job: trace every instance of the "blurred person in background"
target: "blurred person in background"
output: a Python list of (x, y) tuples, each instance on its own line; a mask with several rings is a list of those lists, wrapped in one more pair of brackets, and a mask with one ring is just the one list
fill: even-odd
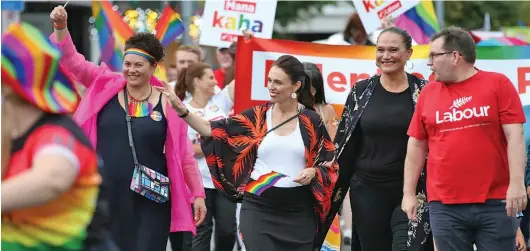
[[(412, 54), (411, 36), (405, 31), (395, 27), (388, 27), (378, 37), (376, 48), (376, 65), (383, 73), (355, 84), (349, 93), (335, 139), (339, 166), (339, 180), (335, 188), (333, 198), (339, 198), (333, 201), (331, 213), (328, 217), (328, 225), (332, 221), (334, 214), (339, 210), (348, 188), (354, 224), (359, 236), (362, 251), (401, 250), (421, 250), (430, 236), (429, 218), (426, 207), (424, 182), (418, 186), (417, 196), (421, 203), (421, 208), (418, 212), (420, 221), (410, 224), (406, 214), (401, 210), (404, 164), (408, 137), (406, 133), (420, 92), (427, 82), (405, 72), (405, 65), (411, 68), (409, 60)], [(425, 181), (424, 174), (421, 180)]]
[[(111, 72), (105, 64), (99, 66), (87, 61), (76, 49), (71, 39), (67, 26), (67, 11), (61, 6), (54, 9), (50, 15), (54, 28), (54, 32), (49, 39), (58, 46), (64, 55), (59, 64), (69, 71), (75, 80), (86, 86), (87, 90), (73, 118), (81, 127), (101, 155), (105, 165), (105, 173), (112, 182), (110, 205), (113, 237), (122, 250), (137, 251), (165, 250), (169, 232), (195, 232), (195, 226), (201, 223), (206, 213), (204, 188), (194, 155), (193, 146), (187, 136), (187, 126), (170, 107), (165, 97), (152, 86), (163, 84), (153, 76), (157, 64), (163, 57), (163, 47), (153, 34), (145, 33), (137, 33), (126, 41), (122, 74)], [(146, 182), (160, 183), (163, 176), (169, 179), (169, 184), (160, 186), (167, 188), (167, 193), (159, 193), (165, 200), (156, 201), (154, 197), (149, 197), (150, 193), (144, 193), (149, 186), (140, 191), (133, 186), (138, 183), (139, 175), (142, 179), (142, 185)], [(156, 173), (156, 178), (138, 174), (140, 166), (143, 171)], [(193, 199), (194, 205), (194, 216), (189, 204)]]
[[(197, 227), (197, 234), (193, 239), (192, 251), (210, 251), (211, 247), (212, 233), (214, 233), (215, 250), (232, 250), (236, 240), (236, 203), (230, 201), (219, 191), (215, 189), (208, 166), (200, 145), (201, 136), (191, 127), (188, 130), (188, 136), (194, 145), (195, 154), (202, 177), (203, 182), (206, 195), (206, 202), (207, 212), (204, 223)], [(184, 103), (189, 111), (204, 119), (212, 121), (228, 118), (228, 114), (232, 110), (234, 94), (234, 84), (226, 86), (220, 93), (216, 94), (215, 89), (217, 83), (212, 70), (206, 63), (197, 63), (189, 66), (181, 71), (178, 85), (186, 86), (188, 92), (191, 93), (192, 98)], [(215, 222), (215, 232), (213, 231), (214, 227)]]
[[(191, 45), (183, 45), (179, 47), (175, 53), (176, 57), (177, 77), (178, 80), (178, 74), (186, 68), (192, 64), (196, 64), (204, 61), (204, 54), (201, 48), (197, 46)], [(173, 81), (168, 84), (173, 87), (177, 95), (181, 100), (186, 101), (191, 100), (191, 93), (188, 92), (185, 85), (177, 85), (177, 81)], [(222, 89), (217, 86), (215, 90), (217, 95)]]
[(177, 81), (178, 77), (178, 70), (176, 66), (177, 65), (170, 65), (167, 71), (166, 78), (167, 76), (167, 82), (172, 82)]
[(216, 53), (216, 58), (219, 65), (219, 68), (214, 71), (214, 74), (217, 81), (217, 84), (221, 89), (225, 87), (225, 80), (226, 74), (228, 69), (232, 67), (233, 63), (233, 58), (229, 50), (229, 48), (217, 48)]
[[(99, 187), (103, 181), (98, 169), (101, 164), (89, 140), (80, 128), (69, 116), (76, 108), (80, 99), (73, 80), (62, 66), (55, 67), (59, 62), (61, 55), (60, 51), (48, 41), (40, 31), (28, 24), (11, 24), (2, 36), (2, 68), (2, 171), (1, 198), (2, 218), (1, 249), (17, 251), (44, 250), (84, 250), (113, 251), (117, 250), (108, 233), (107, 215), (100, 211), (106, 209)], [(33, 68), (36, 64), (40, 66), (38, 70)]]
[(345, 28), (343, 32), (343, 39), (352, 45), (375, 45), (370, 40), (369, 35), (365, 30), (359, 15), (357, 12), (356, 12), (351, 15)]

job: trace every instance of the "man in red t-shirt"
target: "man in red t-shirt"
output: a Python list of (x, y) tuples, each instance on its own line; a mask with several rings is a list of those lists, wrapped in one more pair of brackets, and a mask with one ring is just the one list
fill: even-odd
[(472, 250), (473, 242), (481, 250), (515, 250), (515, 239), (518, 223), (516, 216), (526, 207), (527, 200), (524, 182), (525, 160), (525, 143), (522, 125), (525, 121), (522, 105), (515, 87), (504, 74), (482, 71), (474, 67), (476, 57), (475, 44), (468, 32), (460, 28), (450, 27), (432, 37), (428, 64), (435, 75), (435, 81), (430, 83), (422, 90), (408, 131), (409, 139), (405, 167), (404, 193), (402, 208), (408, 215), (409, 219), (414, 220), (417, 211), (416, 186), (418, 178), (427, 158), (427, 190), (430, 209), (430, 222), (438, 251), (453, 251)]

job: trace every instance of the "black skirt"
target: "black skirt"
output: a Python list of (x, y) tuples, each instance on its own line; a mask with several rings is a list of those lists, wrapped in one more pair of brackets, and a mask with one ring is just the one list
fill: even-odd
[(282, 188), (272, 187), (264, 191), (260, 196), (250, 193), (245, 192), (241, 208), (240, 217), (240, 230), (246, 250), (251, 251), (311, 251), (313, 247), (313, 243), (317, 227), (317, 220), (314, 208), (311, 192), (308, 186), (291, 188)]

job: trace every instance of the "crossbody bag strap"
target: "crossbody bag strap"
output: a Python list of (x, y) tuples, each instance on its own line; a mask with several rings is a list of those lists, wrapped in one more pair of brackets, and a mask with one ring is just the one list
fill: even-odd
[(303, 109), (300, 109), (298, 113), (281, 123), (277, 125), (271, 129), (266, 132), (264, 136), (265, 136), (269, 133), (284, 125), (294, 119), (298, 117), (301, 113)]
[(126, 87), (125, 86), (123, 94), (124, 98), (124, 105), (125, 109), (127, 126), (128, 134), (129, 144), (131, 148), (133, 158), (135, 166), (139, 165), (136, 154), (134, 143), (132, 135), (131, 122), (131, 116), (129, 115), (128, 100), (128, 92)]

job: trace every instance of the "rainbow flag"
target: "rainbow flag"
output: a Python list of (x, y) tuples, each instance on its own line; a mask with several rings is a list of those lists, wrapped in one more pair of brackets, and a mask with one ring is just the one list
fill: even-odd
[(419, 44), (427, 44), (430, 42), (430, 38), (436, 33), (440, 31), (440, 27), (438, 21), (434, 8), (432, 0), (427, 0), (425, 1), (421, 1), (418, 5), (399, 16), (395, 21), (396, 26), (401, 28), (407, 30), (413, 39)]
[(121, 15), (112, 9), (112, 4), (107, 0), (101, 1), (92, 1), (92, 11), (95, 18), (95, 27), (98, 31), (101, 56), (101, 61), (107, 64), (112, 71), (121, 71), (123, 59), (123, 52), (121, 48), (124, 45), (126, 40), (132, 36), (134, 32), (122, 19)]
[(336, 215), (333, 222), (332, 223), (324, 241), (322, 248), (321, 246), (321, 251), (340, 251), (341, 249), (341, 238), (340, 225), (339, 217), (340, 216)]
[(246, 185), (245, 190), (247, 192), (254, 194), (259, 195), (266, 190), (271, 187), (280, 179), (284, 177), (286, 177), (286, 175), (281, 174), (274, 171), (271, 171), (270, 173), (262, 175), (256, 180), (253, 181)]
[(185, 29), (184, 24), (181, 19), (180, 14), (176, 13), (170, 6), (169, 4), (166, 4), (164, 9), (155, 27), (155, 31), (156, 31), (155, 35), (161, 42), (164, 47), (168, 46), (171, 42), (175, 40), (179, 35), (183, 33)]
[(105, 12), (105, 16), (113, 29), (113, 33), (116, 40), (118, 44), (123, 45), (125, 44), (125, 41), (135, 34), (134, 30), (123, 20), (122, 16), (119, 12), (112, 10), (112, 3), (108, 0), (98, 0), (92, 2), (98, 2), (101, 7), (101, 11)]

